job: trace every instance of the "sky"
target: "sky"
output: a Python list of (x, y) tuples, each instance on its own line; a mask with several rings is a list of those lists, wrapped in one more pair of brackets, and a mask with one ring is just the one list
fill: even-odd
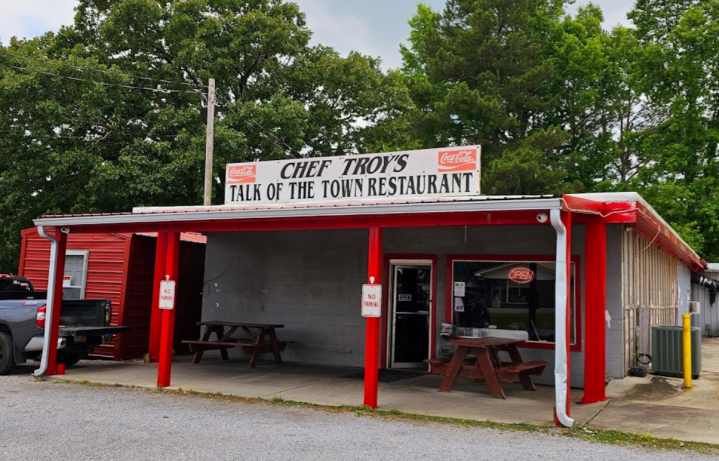
[[(409, 35), (408, 21), (416, 9), (418, 0), (294, 0), (306, 14), (309, 27), (314, 33), (312, 43), (330, 46), (344, 54), (352, 50), (373, 56), (381, 56), (384, 69), (400, 67), (401, 63), (399, 46)], [(0, 0), (0, 43), (8, 45), (12, 36), (31, 38), (49, 31), (56, 31), (63, 25), (72, 25), (76, 0)], [(606, 29), (619, 24), (627, 24), (626, 15), (634, 2), (624, 0), (594, 0), (604, 11)], [(421, 0), (437, 10), (443, 9), (445, 0)], [(577, 6), (586, 4), (589, 0), (577, 0), (568, 10), (575, 13)]]

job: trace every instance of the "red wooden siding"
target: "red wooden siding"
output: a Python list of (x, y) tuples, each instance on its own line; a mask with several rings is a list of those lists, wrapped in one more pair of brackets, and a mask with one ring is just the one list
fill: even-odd
[[(67, 250), (89, 250), (86, 280), (85, 299), (111, 299), (112, 305), (110, 324), (115, 325), (121, 324), (121, 317), (123, 305), (123, 284), (126, 260), (126, 253), (130, 243), (130, 234), (114, 234), (99, 233), (95, 234), (69, 234), (67, 241)], [(22, 265), (19, 269), (20, 274), (30, 279), (37, 290), (42, 291), (47, 289), (49, 267), (50, 247), (49, 241), (39, 236), (36, 229), (32, 228), (22, 232), (23, 242), (25, 253), (22, 258)], [(95, 354), (102, 357), (117, 358), (115, 354), (115, 345), (119, 339), (117, 335), (111, 344), (102, 346), (95, 349)]]
[[(131, 331), (114, 337), (112, 343), (95, 348), (94, 356), (118, 360), (141, 357), (148, 350), (150, 317), (156, 241), (156, 235), (95, 233), (91, 234), (69, 234), (67, 250), (89, 250), (85, 299), (108, 299), (112, 300), (111, 324), (131, 326)], [(180, 250), (180, 265), (178, 277), (178, 303), (176, 307), (175, 349), (183, 353), (182, 339), (195, 339), (200, 336), (196, 323), (201, 317), (201, 295), (204, 272), (205, 244), (193, 243), (205, 238), (200, 235), (195, 238), (183, 238)], [(22, 232), (22, 250), (19, 274), (28, 277), (38, 291), (46, 291), (49, 268), (50, 242), (40, 237), (34, 227)]]
[(130, 262), (126, 285), (125, 306), (123, 324), (131, 327), (131, 331), (124, 334), (122, 340), (121, 359), (141, 357), (148, 351), (150, 320), (152, 297), (156, 238), (138, 235), (134, 235), (132, 241)]

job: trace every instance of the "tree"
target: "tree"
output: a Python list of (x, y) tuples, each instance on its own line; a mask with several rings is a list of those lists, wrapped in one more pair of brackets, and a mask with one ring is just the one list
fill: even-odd
[(483, 191), (490, 194), (551, 192), (558, 190), (566, 174), (564, 159), (556, 156), (557, 148), (570, 138), (559, 126), (553, 124), (550, 115), (558, 106), (559, 96), (551, 91), (556, 85), (557, 72), (543, 45), (553, 34), (563, 13), (563, 1), (533, 0), (449, 0), (443, 13), (437, 13), (422, 4), (410, 22), (412, 28), (408, 47), (403, 48), (404, 74), (417, 109), (410, 117), (417, 137), (425, 147), (452, 144), (481, 144), (483, 159)]
[(715, 47), (719, 36), (719, 2), (715, 0), (669, 2), (645, 0), (637, 3), (637, 7), (629, 14), (636, 24), (638, 41), (646, 50), (641, 62), (643, 90), (650, 105), (661, 117), (656, 124), (645, 132), (642, 148), (653, 153), (653, 161), (641, 170), (633, 184), (700, 254), (712, 261), (719, 257), (719, 205), (714, 197), (719, 187), (718, 145), (719, 135), (719, 101), (716, 90), (719, 85), (719, 50)]
[(233, 162), (353, 153), (403, 147), (409, 139), (395, 134), (402, 122), (398, 116), (412, 104), (397, 72), (383, 73), (378, 59), (352, 53), (344, 58), (330, 48), (309, 46), (311, 33), (297, 4), (274, 0), (80, 0), (74, 25), (34, 40), (13, 42), (0, 49), (0, 148), (2, 159), (0, 218), (4, 240), (9, 243), (0, 256), (0, 269), (15, 270), (19, 230), (32, 224), (30, 219), (44, 213), (91, 212), (127, 210), (135, 206), (201, 203), (204, 166), (206, 79), (216, 78), (217, 96), (214, 153), (214, 204), (221, 201), (225, 164)]

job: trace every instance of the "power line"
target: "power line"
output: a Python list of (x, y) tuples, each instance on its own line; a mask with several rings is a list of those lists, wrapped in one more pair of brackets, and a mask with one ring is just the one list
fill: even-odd
[[(79, 81), (112, 87), (117, 87), (129, 89), (136, 89), (150, 91), (160, 93), (175, 93), (198, 94), (206, 96), (208, 94), (197, 90), (191, 91), (168, 89), (162, 89), (146, 87), (140, 87), (128, 85), (95, 81), (76, 77), (68, 76), (46, 71), (35, 70), (13, 65), (8, 65), (8, 67), (29, 72), (33, 72), (72, 80)], [(278, 147), (285, 148), (301, 157), (302, 154), (264, 127), (258, 122), (250, 118), (246, 119), (258, 128), (264, 134), (274, 139), (273, 143)], [(186, 85), (192, 87), (190, 84), (183, 82), (175, 82), (159, 79), (154, 79), (115, 72), (98, 70), (96, 71), (100, 72), (109, 73), (128, 77)], [(241, 116), (241, 114), (232, 109), (231, 102), (223, 97), (216, 98), (223, 100), (228, 111)], [(9, 53), (7, 55), (26, 59), (36, 62), (43, 62), (20, 56)], [(85, 70), (89, 69), (67, 64), (62, 64), (76, 69)], [(48, 63), (54, 63), (51, 61), (45, 61)], [(207, 87), (205, 84), (201, 86)]]
[(64, 66), (84, 71), (97, 72), (112, 75), (122, 76), (134, 79), (139, 79), (187, 86), (193, 89), (197, 89), (198, 87), (207, 88), (207, 85), (202, 85), (200, 84), (196, 85), (185, 82), (180, 82), (162, 79), (132, 75), (116, 71), (100, 69), (93, 69), (80, 66), (76, 66), (66, 62), (54, 61), (47, 59), (35, 59), (30, 57), (12, 54), (8, 52), (7, 55), (17, 58), (24, 59), (36, 63), (51, 64), (59, 66)]
[(146, 87), (141, 87), (121, 84), (102, 82), (64, 75), (46, 71), (35, 70), (13, 65), (8, 65), (8, 67), (29, 72), (33, 72), (78, 81), (92, 83), (104, 86), (125, 88), (128, 89), (136, 89), (168, 94), (171, 93), (176, 93), (197, 94), (205, 95), (207, 94), (197, 91), (192, 91), (169, 89), (162, 89)]
[[(263, 134), (271, 136), (276, 141), (272, 141), (276, 146), (281, 148), (285, 148), (301, 157), (302, 155), (273, 133), (254, 120), (250, 118), (246, 119), (251, 123), (255, 125)], [(232, 109), (231, 101), (221, 96), (216, 96), (216, 99), (221, 100), (226, 104), (226, 109), (234, 114), (242, 116), (243, 115)], [(282, 144), (282, 146), (278, 144), (278, 142)]]

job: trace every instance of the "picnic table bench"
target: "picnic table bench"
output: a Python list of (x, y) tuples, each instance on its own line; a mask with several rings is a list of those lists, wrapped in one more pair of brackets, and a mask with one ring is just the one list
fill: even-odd
[[(195, 355), (191, 363), (200, 363), (204, 352), (208, 350), (220, 350), (222, 360), (229, 360), (227, 349), (234, 347), (242, 347), (244, 352), (251, 355), (250, 368), (255, 367), (261, 353), (273, 352), (275, 360), (278, 364), (282, 364), (281, 353), (289, 342), (278, 340), (275, 329), (285, 327), (280, 324), (268, 324), (219, 321), (196, 322), (198, 326), (206, 327), (200, 340), (183, 340), (182, 344), (187, 344)], [(232, 336), (241, 328), (246, 336), (237, 338)], [(213, 332), (216, 339), (211, 339)]]
[[(456, 350), (452, 358), (442, 359), (429, 359), (424, 361), (430, 365), (430, 373), (444, 376), (440, 386), (440, 391), (450, 392), (457, 377), (464, 377), (473, 379), (479, 383), (486, 383), (493, 397), (504, 399), (506, 398), (500, 382), (512, 383), (518, 378), (524, 389), (529, 390), (536, 390), (531, 378), (532, 375), (540, 375), (549, 362), (542, 361), (523, 362), (517, 346), (522, 340), (494, 337), (487, 338), (459, 338), (448, 341), (449, 344), (456, 346)], [(498, 354), (501, 350), (508, 352), (511, 362), (500, 361)]]

